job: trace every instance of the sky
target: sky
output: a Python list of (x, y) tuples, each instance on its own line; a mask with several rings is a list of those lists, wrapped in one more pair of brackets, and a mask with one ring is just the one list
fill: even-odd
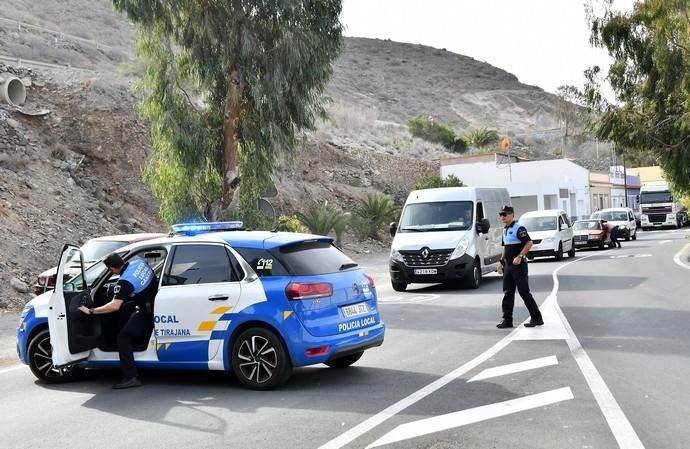
[[(589, 42), (590, 32), (585, 13), (584, 0), (344, 0), (341, 18), (346, 36), (378, 38), (442, 48), (483, 61), (512, 73), (523, 83), (537, 86), (554, 93), (559, 85), (569, 84), (582, 87), (586, 81), (582, 72), (594, 65), (609, 67), (609, 57), (603, 50), (592, 48)], [(631, 10), (635, 0), (614, 0), (614, 9)]]

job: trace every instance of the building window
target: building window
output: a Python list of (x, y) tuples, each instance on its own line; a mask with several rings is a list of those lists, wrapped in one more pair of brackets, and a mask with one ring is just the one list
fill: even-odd
[(559, 189), (559, 196), (561, 199), (565, 199), (569, 198), (569, 193), (568, 189)]

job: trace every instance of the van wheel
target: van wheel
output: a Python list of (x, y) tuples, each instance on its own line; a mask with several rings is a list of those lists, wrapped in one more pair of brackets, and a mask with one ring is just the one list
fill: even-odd
[(350, 366), (359, 360), (365, 351), (361, 351), (356, 353), (334, 359), (324, 362), (324, 364), (332, 368), (340, 369), (345, 368)]
[(473, 266), (471, 278), (466, 282), (467, 287), (471, 289), (478, 289), (481, 284), (482, 277), (481, 266), (479, 261), (475, 259)]
[(395, 282), (391, 282), (392, 287), (394, 291), (402, 292), (405, 291), (408, 285), (407, 283)]
[(568, 252), (569, 259), (575, 257), (576, 253), (576, 250), (574, 240), (571, 243), (571, 248)]
[(292, 372), (292, 366), (286, 350), (281, 340), (273, 331), (260, 327), (253, 327), (242, 332), (233, 344), (231, 356), (233, 373), (245, 387), (255, 390), (269, 390), (277, 387), (286, 382)]
[(60, 368), (55, 368), (52, 361), (52, 347), (50, 341), (50, 337), (49, 330), (45, 329), (37, 334), (31, 341), (28, 348), (28, 354), (29, 366), (33, 374), (40, 380), (47, 383), (61, 383), (75, 380), (82, 373), (82, 368), (76, 365), (72, 365)]
[(561, 261), (563, 258), (563, 249), (562, 242), (560, 243), (555, 256), (556, 261)]

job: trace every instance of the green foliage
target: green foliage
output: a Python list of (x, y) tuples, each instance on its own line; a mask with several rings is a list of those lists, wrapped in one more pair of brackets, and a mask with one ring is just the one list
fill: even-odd
[(340, 246), (343, 231), (345, 230), (350, 219), (349, 215), (339, 210), (324, 203), (323, 205), (312, 207), (305, 214), (297, 213), (296, 215), (300, 222), (312, 233), (318, 235), (328, 235), (338, 229), (339, 233), (336, 233), (336, 243)]
[(591, 15), (592, 41), (596, 46), (606, 49), (613, 59), (607, 78), (617, 99), (616, 104), (608, 104), (602, 93), (599, 67), (594, 67), (586, 72), (589, 82), (585, 90), (585, 96), (591, 109), (598, 115), (594, 130), (600, 139), (613, 141), (619, 150), (635, 154), (651, 151), (657, 158), (667, 178), (680, 193), (690, 194), (690, 37), (687, 19), (690, 15), (690, 4), (686, 1), (649, 0), (636, 3), (632, 11), (624, 13), (614, 10), (608, 1), (608, 9), (600, 16)]
[(501, 139), (499, 133), (495, 130), (483, 127), (479, 128), (471, 129), (465, 137), (468, 144), (479, 149), (485, 149), (489, 147), (497, 145)]
[(446, 148), (455, 153), (463, 153), (467, 150), (469, 146), (467, 140), (462, 136), (456, 136), (452, 144), (446, 146)]
[(235, 188), (229, 181), (240, 174), (240, 215), (251, 226), (261, 222), (257, 209), (258, 199), (276, 168), (278, 155), (294, 155), (301, 130), (313, 128), (316, 117), (325, 115), (321, 104), (328, 80), (332, 74), (332, 63), (339, 53), (342, 39), (340, 22), (341, 0), (297, 0), (286, 2), (258, 2), (251, 0), (179, 0), (162, 2), (158, 0), (113, 0), (114, 7), (138, 26), (137, 55), (145, 64), (144, 78), (136, 88), (141, 116), (151, 124), (154, 154), (144, 176), (161, 203), (161, 215), (168, 222), (189, 214), (213, 217), (221, 198), (231, 198)]
[(437, 121), (433, 117), (421, 115), (408, 120), (408, 126), (410, 131), (413, 136), (426, 140), (433, 143), (438, 143), (449, 149), (455, 148), (456, 142), (456, 136), (454, 130), (447, 125)]
[(381, 238), (380, 232), (390, 221), (395, 221), (399, 213), (400, 209), (390, 197), (380, 194), (369, 194), (357, 211), (357, 215), (352, 221), (351, 227), (358, 237), (363, 239), (370, 238), (378, 240)]
[(413, 190), (420, 190), (436, 188), (449, 187), (463, 187), (464, 183), (458, 178), (454, 175), (451, 174), (444, 178), (437, 174), (431, 174), (433, 175), (424, 176), (418, 179), (416, 183), (413, 188)]
[(290, 216), (281, 215), (278, 220), (276, 231), (283, 232), (304, 233), (308, 231), (296, 215)]

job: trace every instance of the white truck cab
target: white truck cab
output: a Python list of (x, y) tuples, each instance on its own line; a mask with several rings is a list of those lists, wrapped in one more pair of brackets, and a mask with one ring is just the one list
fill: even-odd
[(502, 188), (452, 187), (420, 190), (411, 192), (402, 211), (400, 223), (391, 223), (392, 244), (389, 267), (393, 290), (404, 291), (410, 283), (433, 283), (463, 281), (471, 288), (478, 288), (481, 282), (482, 275), (495, 271), (502, 252), (502, 224), (499, 217), (499, 212), (503, 206), (511, 204), (507, 189)]

